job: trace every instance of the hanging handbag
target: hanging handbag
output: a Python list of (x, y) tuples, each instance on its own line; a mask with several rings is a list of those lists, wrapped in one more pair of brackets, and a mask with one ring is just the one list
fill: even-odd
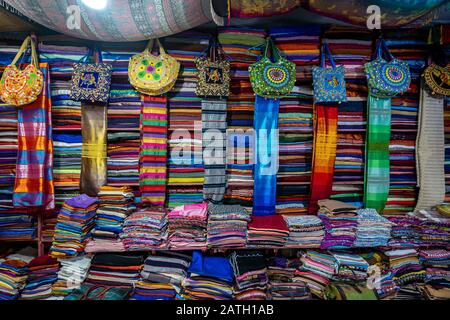
[(214, 39), (212, 39), (208, 48), (209, 56), (200, 57), (196, 59), (196, 66), (198, 70), (198, 81), (196, 89), (196, 96), (217, 97), (228, 97), (230, 85), (230, 63), (226, 58), (222, 48), (218, 42)]
[(424, 79), (426, 84), (433, 95), (450, 96), (450, 64), (447, 64), (444, 68), (436, 64), (432, 63), (425, 69), (422, 75)]
[[(368, 81), (368, 84), (370, 92), (373, 96), (381, 98), (389, 98), (405, 92), (409, 89), (411, 78), (409, 67), (407, 63), (393, 57), (386, 45), (383, 39), (379, 39), (377, 46), (377, 55), (376, 59), (365, 64), (365, 70)], [(383, 50), (387, 54), (389, 61), (383, 59)]]
[[(102, 63), (101, 52), (99, 55), (99, 63), (86, 63), (86, 61), (73, 64), (74, 70), (71, 82), (71, 86), (70, 99), (77, 101), (86, 101), (107, 103), (109, 99), (110, 87), (111, 83), (112, 67), (111, 65)], [(87, 60), (87, 55), (85, 59)]]
[(180, 68), (179, 62), (174, 58), (167, 54), (157, 38), (156, 42), (159, 47), (160, 53), (157, 57), (151, 53), (153, 46), (155, 40), (151, 39), (145, 51), (130, 58), (128, 73), (130, 83), (140, 92), (152, 96), (160, 95), (171, 90), (177, 79)]
[[(345, 81), (345, 70), (344, 66), (336, 67), (333, 57), (328, 47), (327, 43), (323, 43), (321, 57), (321, 67), (314, 66), (312, 70), (314, 94), (315, 102), (346, 102), (347, 100)], [(331, 68), (326, 68), (325, 61), (327, 55), (331, 65)]]
[[(16, 106), (20, 106), (29, 104), (35, 101), (42, 92), (44, 81), (43, 75), (39, 68), (38, 59), (34, 42), (29, 35), (24, 41), (17, 54), (11, 64), (6, 67), (0, 81), (0, 96), (2, 101), (8, 104)], [(31, 42), (31, 63), (22, 70), (17, 67), (16, 64), (19, 58), (26, 53), (28, 46)]]
[[(273, 98), (279, 98), (288, 95), (292, 90), (295, 84), (296, 78), (296, 67), (294, 63), (287, 60), (281, 56), (279, 50), (274, 44), (270, 36), (266, 41), (266, 45), (264, 55), (259, 61), (249, 66), (250, 79), (254, 92), (262, 97)], [(269, 46), (272, 48), (272, 54), (274, 61), (273, 63), (268, 55)]]

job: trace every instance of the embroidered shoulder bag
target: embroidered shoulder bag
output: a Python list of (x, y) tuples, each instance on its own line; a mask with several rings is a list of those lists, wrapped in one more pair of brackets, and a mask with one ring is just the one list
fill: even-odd
[(82, 62), (78, 63), (74, 63), (74, 72), (72, 77), (70, 99), (77, 101), (86, 101), (107, 103), (109, 99), (111, 81), (112, 69), (111, 65), (102, 63), (101, 53), (99, 53), (99, 63), (88, 63)]
[[(411, 79), (409, 67), (406, 62), (396, 59), (390, 52), (383, 39), (379, 39), (377, 46), (377, 55), (376, 59), (365, 64), (365, 69), (370, 92), (373, 96), (381, 98), (388, 98), (407, 91), (410, 85)], [(389, 61), (383, 59), (383, 50), (387, 54)]]
[[(282, 57), (278, 49), (274, 44), (271, 38), (267, 38), (266, 41), (266, 45), (264, 55), (260, 60), (249, 67), (250, 79), (254, 92), (262, 97), (273, 98), (279, 98), (288, 95), (292, 90), (295, 84), (296, 78), (296, 68), (295, 64)], [(268, 55), (269, 46), (272, 48), (272, 54), (274, 61), (273, 63)]]
[[(321, 67), (314, 66), (312, 70), (314, 94), (315, 102), (346, 102), (347, 100), (345, 81), (345, 70), (344, 66), (336, 67), (335, 63), (327, 44), (323, 42), (321, 57)], [(325, 61), (327, 55), (331, 65), (331, 68), (326, 68)]]
[(160, 53), (157, 57), (151, 53), (155, 41), (151, 39), (146, 49), (142, 53), (135, 55), (130, 59), (128, 73), (130, 82), (139, 92), (153, 96), (160, 95), (171, 90), (177, 79), (180, 68), (179, 62), (174, 58), (167, 54), (157, 38), (156, 41), (159, 47)]
[(196, 59), (196, 66), (198, 70), (198, 81), (196, 89), (196, 96), (217, 97), (229, 97), (230, 79), (230, 63), (226, 58), (222, 48), (218, 42), (214, 39), (212, 39), (208, 48), (209, 56), (200, 57)]
[(450, 64), (447, 64), (444, 68), (436, 64), (432, 63), (424, 70), (423, 75), (426, 84), (433, 95), (450, 96)]
[[(38, 59), (34, 42), (29, 35), (24, 41), (17, 54), (11, 64), (6, 67), (0, 81), (0, 97), (3, 102), (16, 106), (20, 106), (29, 104), (35, 101), (42, 92), (44, 80), (43, 75), (39, 68)], [(19, 69), (16, 65), (19, 58), (26, 53), (28, 46), (31, 42), (31, 63), (22, 70)]]

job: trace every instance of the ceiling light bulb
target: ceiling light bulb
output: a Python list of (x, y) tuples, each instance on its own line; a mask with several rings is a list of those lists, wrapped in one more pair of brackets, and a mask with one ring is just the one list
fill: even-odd
[(83, 3), (87, 6), (93, 9), (97, 10), (101, 10), (105, 8), (106, 8), (107, 4), (107, 0), (82, 0)]

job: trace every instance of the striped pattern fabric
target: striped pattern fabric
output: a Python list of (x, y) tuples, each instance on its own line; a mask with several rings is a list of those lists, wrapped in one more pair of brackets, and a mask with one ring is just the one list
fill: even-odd
[(445, 172), (444, 168), (445, 154), (444, 117), (443, 98), (431, 96), (424, 87), (426, 84), (422, 83), (419, 112), (419, 130), (416, 143), (417, 147), (416, 152), (417, 176), (418, 179), (419, 193), (418, 201), (416, 205), (416, 210), (424, 209), (428, 210), (437, 205), (440, 205), (445, 199)]
[(313, 163), (311, 185), (311, 192), (308, 213), (316, 213), (318, 209), (317, 201), (329, 198), (332, 192), (335, 158), (336, 160), (337, 134), (338, 110), (337, 105), (325, 105), (319, 104), (315, 106), (315, 112), (313, 156)]
[(365, 207), (375, 209), (380, 213), (382, 213), (386, 204), (389, 191), (390, 175), (389, 149), (391, 125), (391, 98), (376, 98), (369, 94), (368, 101), (368, 125), (366, 143), (366, 157), (365, 180), (364, 199)]
[(158, 97), (152, 97), (142, 94), (141, 132), (142, 134), (141, 138), (140, 167), (140, 179), (141, 201), (143, 205), (164, 206), (165, 201), (167, 170), (167, 133), (168, 129), (167, 110), (167, 98), (162, 96)]
[(54, 209), (55, 204), (53, 176), (53, 147), (51, 117), (50, 78), (47, 63), (41, 63), (40, 68), (44, 76), (44, 86), (41, 94), (36, 101), (31, 104), (18, 108), (18, 151), (15, 182), (13, 197), (13, 205), (16, 207), (41, 207), (47, 210)]
[(203, 145), (203, 157), (205, 168), (204, 177), (203, 196), (204, 200), (208, 200), (214, 203), (222, 202), (226, 187), (226, 131), (227, 125), (226, 121), (227, 115), (227, 105), (225, 100), (202, 100), (202, 123)]

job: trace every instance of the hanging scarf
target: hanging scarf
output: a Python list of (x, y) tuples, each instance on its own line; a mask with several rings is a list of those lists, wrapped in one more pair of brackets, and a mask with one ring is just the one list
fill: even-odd
[(416, 143), (416, 162), (419, 191), (419, 195), (416, 210), (424, 209), (428, 210), (435, 206), (443, 203), (445, 199), (445, 172), (444, 168), (445, 156), (444, 115), (443, 97), (431, 96), (425, 88), (425, 83), (422, 81), (421, 88), (419, 114), (419, 127)]
[(337, 134), (338, 109), (337, 105), (323, 105), (319, 104), (315, 106), (314, 133), (313, 158), (313, 162), (311, 184), (311, 192), (308, 212), (311, 214), (317, 212), (318, 209), (317, 200), (327, 199), (331, 196), (334, 172), (334, 165), (336, 156)]
[(202, 100), (202, 122), (203, 144), (203, 156), (205, 167), (205, 176), (203, 192), (203, 200), (209, 200), (215, 204), (223, 200), (226, 187), (226, 142), (225, 138), (227, 125), (226, 121), (227, 113), (227, 105), (225, 100)]
[(389, 192), (390, 180), (390, 171), (389, 150), (391, 126), (391, 98), (376, 98), (369, 94), (368, 101), (368, 125), (366, 143), (366, 156), (365, 177), (364, 200), (366, 208), (371, 208), (376, 209), (379, 213), (383, 212)]
[(164, 206), (167, 180), (167, 134), (168, 130), (167, 99), (165, 96), (157, 96), (153, 97), (142, 94), (141, 130), (142, 134), (141, 141), (140, 164), (140, 180), (141, 200), (142, 204), (157, 206)]
[(280, 101), (279, 99), (266, 98), (256, 95), (254, 121), (255, 135), (256, 141), (255, 145), (256, 153), (254, 171), (254, 192), (253, 215), (260, 216), (274, 215), (276, 212), (276, 183), (278, 167), (278, 155), (279, 151), (278, 144), (278, 117)]
[(54, 201), (53, 164), (53, 147), (51, 117), (50, 80), (47, 63), (41, 63), (40, 68), (44, 76), (44, 84), (42, 92), (36, 101), (28, 105), (22, 106), (18, 108), (18, 155), (16, 167), (16, 173), (13, 197), (13, 205), (16, 207), (42, 207), (49, 211), (54, 208)]
[(81, 116), (82, 132), (82, 153), (80, 191), (92, 197), (97, 195), (101, 187), (107, 184), (107, 179), (107, 112), (106, 105), (83, 102), (81, 106), (82, 118)]

